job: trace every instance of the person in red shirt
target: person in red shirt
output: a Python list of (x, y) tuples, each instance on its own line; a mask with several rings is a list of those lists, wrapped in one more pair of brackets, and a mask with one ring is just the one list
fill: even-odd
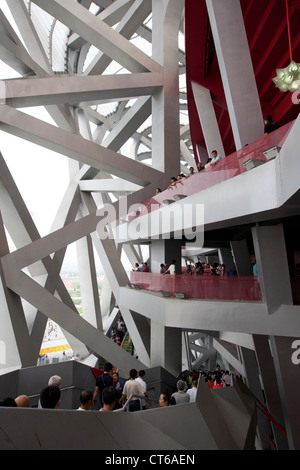
[(217, 375), (213, 385), (213, 388), (222, 388), (226, 386), (224, 381), (218, 376)]
[(209, 387), (207, 388), (213, 388), (213, 384), (214, 385), (212, 380), (210, 376), (208, 376), (209, 377), (206, 377), (205, 381), (207, 386)]

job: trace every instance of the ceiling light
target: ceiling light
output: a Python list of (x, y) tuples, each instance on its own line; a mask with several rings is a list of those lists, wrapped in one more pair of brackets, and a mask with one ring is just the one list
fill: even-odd
[(300, 89), (300, 64), (293, 61), (291, 61), (290, 65), (285, 68), (276, 70), (277, 76), (272, 79), (278, 89), (283, 92), (288, 92), (286, 91), (294, 92)]

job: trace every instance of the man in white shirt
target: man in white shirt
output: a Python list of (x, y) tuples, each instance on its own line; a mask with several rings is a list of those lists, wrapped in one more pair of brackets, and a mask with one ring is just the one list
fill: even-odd
[(129, 405), (129, 411), (138, 411), (140, 408), (140, 404), (138, 396), (145, 396), (146, 400), (148, 399), (147, 392), (143, 389), (141, 385), (136, 379), (138, 375), (136, 369), (131, 369), (129, 373), (130, 379), (126, 381), (124, 386), (123, 393), (121, 399), (122, 405), (124, 405), (126, 401), (132, 395), (136, 395), (132, 399)]
[[(141, 385), (145, 392), (147, 392), (147, 385), (145, 381), (144, 382), (145, 372), (144, 370), (140, 370), (139, 373), (138, 377), (136, 379)], [(143, 399), (140, 399), (141, 410), (142, 409), (146, 409), (146, 401), (143, 397)]]
[(195, 402), (197, 393), (197, 386), (198, 382), (197, 379), (193, 379), (192, 384), (192, 388), (188, 389), (186, 393), (190, 396), (190, 402)]
[(231, 377), (228, 370), (226, 370), (225, 373), (222, 378), (224, 381), (226, 385), (226, 386), (230, 386), (231, 384)]
[(87, 390), (83, 390), (80, 395), (80, 402), (81, 404), (78, 410), (83, 411), (87, 411), (91, 409), (93, 405), (93, 391)]
[(169, 271), (169, 274), (174, 275), (172, 274), (177, 274), (175, 273), (176, 265), (175, 267), (176, 261), (177, 260), (172, 260), (172, 262), (168, 269), (166, 270), (164, 274), (168, 273)]

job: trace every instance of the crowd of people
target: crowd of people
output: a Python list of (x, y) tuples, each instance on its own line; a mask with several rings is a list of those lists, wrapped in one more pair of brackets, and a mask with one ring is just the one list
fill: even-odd
[[(212, 150), (211, 157), (209, 157), (204, 166), (201, 161), (197, 163), (197, 173), (205, 169), (215, 165), (222, 160), (222, 156), (216, 150)], [(266, 135), (278, 129), (281, 126), (277, 123), (275, 123), (270, 115), (266, 115), (264, 118), (264, 134)], [(167, 189), (171, 189), (178, 184), (182, 180), (187, 178), (195, 173), (194, 167), (189, 167), (189, 174), (185, 175), (184, 173), (180, 173), (177, 177), (173, 176)], [(156, 188), (156, 195), (162, 192), (161, 188)], [(247, 146), (248, 144), (244, 145)]]
[(111, 333), (111, 339), (120, 346), (121, 346), (122, 342), (127, 331), (127, 329), (122, 317), (120, 317), (117, 322), (116, 328), (113, 327)]
[[(211, 166), (214, 166), (217, 162), (221, 160), (222, 158), (215, 149), (211, 153), (212, 156), (208, 158), (208, 159), (205, 165), (202, 164), (202, 162), (197, 162), (196, 167), (197, 168), (197, 172), (199, 172)], [(177, 177), (173, 176), (171, 177), (169, 187), (168, 185), (167, 189), (172, 189), (182, 182), (185, 178), (186, 179), (195, 174), (195, 168), (191, 166), (189, 170), (188, 176), (183, 173), (178, 174)], [(157, 187), (155, 193), (157, 195), (162, 192), (161, 188)]]
[[(227, 273), (225, 263), (219, 263), (215, 262), (211, 264), (203, 263), (199, 261), (195, 263), (188, 263), (187, 268), (184, 273), (186, 275), (202, 275), (206, 272), (212, 275), (218, 275), (223, 276)], [(160, 265), (160, 269), (159, 274), (176, 274), (176, 261), (174, 258), (169, 265), (162, 263)], [(145, 272), (151, 272), (149, 265), (146, 263), (140, 264), (136, 263), (132, 271)], [(146, 269), (144, 268), (146, 264)]]
[(188, 371), (181, 373), (177, 379), (176, 390), (172, 393), (168, 392), (160, 394), (159, 405), (163, 407), (166, 406), (176, 405), (184, 403), (192, 403), (196, 401), (197, 389), (200, 378), (202, 376), (208, 388), (224, 388), (231, 385), (231, 376), (228, 370), (216, 370), (213, 372), (205, 370), (201, 371), (192, 370), (192, 372)]
[(185, 275), (203, 275), (205, 271), (205, 270), (211, 274), (212, 275), (219, 275), (224, 276), (226, 273), (226, 267), (224, 263), (219, 263), (207, 264), (199, 262), (194, 263), (196, 264), (188, 264), (187, 269), (185, 273)]
[(144, 272), (150, 272), (150, 268), (147, 262), (142, 262), (144, 263), (140, 264), (136, 262), (133, 269), (132, 269), (133, 271)]
[[(79, 399), (81, 405), (75, 410), (82, 411), (96, 410), (103, 411), (115, 411), (121, 409), (126, 405), (126, 411), (131, 412), (149, 409), (149, 397), (147, 391), (147, 384), (145, 380), (146, 371), (142, 370), (130, 369), (128, 380), (124, 381), (120, 379), (119, 374), (113, 367), (112, 363), (106, 363), (102, 374), (97, 377), (94, 390), (85, 390), (81, 391)], [(186, 371), (181, 373), (177, 378), (176, 390), (172, 392), (161, 393), (158, 402), (159, 406), (162, 407), (195, 402), (198, 384), (201, 374), (208, 388), (219, 388), (231, 385), (231, 376), (228, 370), (225, 371), (217, 370), (213, 372), (207, 371), (199, 371), (193, 370), (192, 372)], [(55, 375), (50, 378), (46, 387), (41, 390), (38, 403), (38, 408), (43, 409), (59, 409), (61, 401), (61, 376)], [(30, 408), (30, 398), (25, 395), (21, 395), (15, 398), (7, 397), (0, 402), (0, 407), (9, 407)]]
[[(50, 378), (46, 387), (41, 390), (39, 398), (37, 407), (40, 408), (55, 409), (59, 408), (61, 395), (61, 389), (60, 391), (61, 381), (61, 377), (57, 375), (50, 376)], [(26, 395), (20, 395), (16, 398), (8, 397), (4, 398), (0, 403), (0, 407), (11, 407), (26, 408), (30, 408), (30, 398)]]
[[(129, 377), (127, 381), (120, 380), (119, 374), (113, 367), (111, 363), (106, 363), (103, 374), (102, 374), (97, 378), (94, 391), (83, 391), (80, 396), (81, 404), (79, 408), (81, 410), (99, 409), (99, 411), (112, 411), (119, 410), (125, 406), (130, 397), (131, 399), (128, 404), (128, 411), (131, 412), (147, 409), (148, 407), (148, 402), (147, 385), (144, 379), (146, 374), (144, 370), (137, 371), (136, 369), (131, 369), (129, 372)], [(100, 406), (95, 405), (99, 401)]]

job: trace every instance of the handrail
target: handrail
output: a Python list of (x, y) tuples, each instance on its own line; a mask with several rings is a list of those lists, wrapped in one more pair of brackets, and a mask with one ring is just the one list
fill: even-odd
[(141, 399), (145, 398), (144, 396), (140, 395), (131, 394), (125, 403), (122, 408), (113, 411), (116, 412), (121, 412), (128, 411), (129, 405), (133, 398), (136, 398)]
[[(63, 391), (75, 389), (84, 390), (82, 387), (74, 386), (70, 386), (61, 388), (60, 387), (60, 391), (63, 392)], [(29, 399), (36, 398), (40, 397), (40, 393), (37, 394), (29, 395), (28, 396)]]

